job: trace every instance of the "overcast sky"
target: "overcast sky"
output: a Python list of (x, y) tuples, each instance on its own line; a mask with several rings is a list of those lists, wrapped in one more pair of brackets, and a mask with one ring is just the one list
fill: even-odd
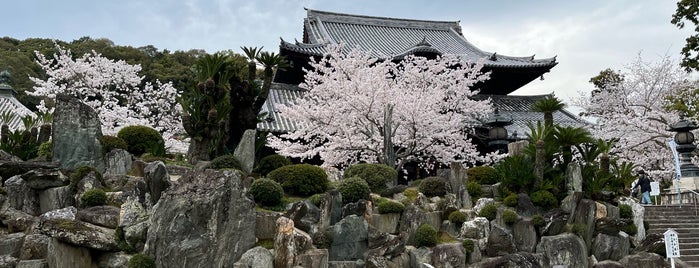
[(108, 38), (118, 45), (142, 46), (153, 45), (159, 49), (179, 50), (204, 49), (208, 52), (230, 49), (240, 52), (239, 46), (264, 46), (265, 50), (277, 52), (281, 38), (291, 42), (302, 39), (303, 19), (306, 15), (304, 7), (317, 10), (374, 16), (445, 21), (460, 21), (465, 38), (483, 50), (509, 56), (529, 56), (535, 53), (537, 58), (557, 56), (559, 63), (542, 81), (538, 79), (512, 94), (525, 95), (554, 93), (566, 101), (582, 92), (589, 92), (593, 86), (587, 81), (605, 68), (622, 69), (640, 53), (644, 59), (654, 61), (667, 54), (679, 60), (679, 52), (692, 29), (679, 30), (669, 22), (676, 6), (676, 1), (666, 0), (506, 1), (502, 0), (472, 1), (456, 0), (452, 1), (372, 0), (353, 1), (275, 0), (188, 0), (184, 1), (150, 0), (62, 0), (17, 0), (3, 2), (3, 24), (0, 36), (8, 36), (19, 39), (32, 38), (52, 38), (69, 41), (85, 36), (96, 38)]

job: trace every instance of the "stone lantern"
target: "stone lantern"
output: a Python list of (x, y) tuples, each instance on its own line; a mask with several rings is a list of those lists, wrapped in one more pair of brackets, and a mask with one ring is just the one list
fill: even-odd
[(679, 155), (680, 167), (682, 177), (699, 177), (699, 168), (691, 163), (692, 154), (696, 147), (694, 144), (694, 136), (691, 131), (699, 128), (697, 125), (683, 117), (681, 117), (679, 121), (669, 127), (668, 130), (676, 133), (674, 137), (675, 143), (677, 144), (676, 149)]
[(488, 141), (488, 146), (493, 149), (502, 152), (507, 152), (507, 145), (509, 142), (507, 130), (506, 131), (505, 126), (511, 125), (513, 123), (511, 118), (507, 118), (499, 114), (499, 110), (496, 108), (492, 116), (484, 123), (489, 129)]

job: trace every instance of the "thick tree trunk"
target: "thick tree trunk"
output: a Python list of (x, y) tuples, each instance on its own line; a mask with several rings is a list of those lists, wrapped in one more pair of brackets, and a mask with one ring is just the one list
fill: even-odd
[(49, 141), (49, 140), (51, 137), (52, 125), (50, 124), (45, 124), (41, 125), (38, 138), (38, 143), (40, 144)]
[(545, 145), (543, 140), (538, 140), (535, 146), (536, 150), (535, 161), (535, 175), (536, 179), (535, 184), (535, 189), (540, 189), (542, 185), (543, 181), (544, 172), (545, 166), (545, 152), (544, 145)]
[(600, 157), (600, 171), (604, 173), (602, 174), (609, 174), (610, 172), (610, 159), (608, 154), (602, 154)]
[(385, 164), (391, 167), (396, 167), (396, 159), (395, 152), (392, 140), (392, 121), (393, 105), (389, 104), (384, 107), (384, 122), (383, 145), (383, 158)]
[(189, 146), (187, 154), (188, 159), (190, 164), (195, 164), (200, 161), (211, 161), (209, 146), (212, 141), (210, 139), (204, 138), (200, 140), (192, 139)]

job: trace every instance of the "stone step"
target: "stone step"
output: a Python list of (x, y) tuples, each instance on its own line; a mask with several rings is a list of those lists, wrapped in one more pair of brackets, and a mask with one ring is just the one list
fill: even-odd
[[(679, 234), (699, 234), (699, 228), (695, 227), (692, 228), (688, 227), (683, 227), (679, 228), (672, 228)], [(650, 229), (652, 230), (656, 230), (660, 233), (663, 233), (667, 230), (665, 229)]]
[(649, 229), (664, 229), (666, 230), (670, 228), (674, 229), (685, 228), (699, 228), (699, 223), (693, 223), (673, 222), (668, 222), (656, 223), (648, 222), (649, 226)]

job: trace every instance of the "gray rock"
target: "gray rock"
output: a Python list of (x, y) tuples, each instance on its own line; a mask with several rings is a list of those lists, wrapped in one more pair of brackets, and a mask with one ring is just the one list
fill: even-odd
[(4, 186), (8, 194), (7, 195), (9, 206), (16, 209), (35, 216), (40, 214), (40, 204), (38, 196), (38, 191), (31, 188), (28, 185), (21, 176), (17, 175), (10, 178), (6, 181)]
[(480, 198), (476, 201), (476, 205), (473, 207), (473, 211), (477, 214), (480, 214), (480, 212), (486, 205), (495, 203), (495, 200), (492, 198)]
[(410, 267), (426, 267), (422, 265), (425, 264), (431, 264), (432, 258), (432, 251), (430, 248), (422, 247), (418, 248), (410, 247), (407, 250), (407, 251), (410, 257)]
[(341, 261), (361, 259), (368, 246), (368, 224), (362, 216), (350, 215), (331, 227), (331, 230), (333, 239), (330, 250), (330, 260), (335, 261)]
[(255, 145), (256, 129), (246, 129), (241, 139), (234, 152), (235, 158), (239, 161), (244, 172), (249, 174), (252, 170), (255, 160)]
[(302, 267), (309, 267), (328, 268), (329, 266), (328, 262), (329, 258), (329, 254), (327, 249), (311, 249), (297, 256), (295, 265)]
[(24, 233), (14, 233), (10, 234), (4, 234), (0, 235), (0, 255), (8, 255), (16, 258), (20, 258), (20, 252), (26, 236)]
[(53, 238), (49, 243), (47, 261), (49, 267), (72, 267), (91, 268), (95, 268), (98, 266), (92, 260), (90, 252), (87, 248), (77, 247), (61, 242), (57, 239)]
[(21, 175), (22, 179), (26, 182), (29, 187), (36, 190), (43, 190), (48, 188), (57, 187), (68, 185), (69, 181), (69, 178), (61, 173), (58, 169), (54, 168), (49, 169), (41, 168), (37, 169), (31, 170)]
[(16, 268), (49, 268), (48, 263), (46, 260), (40, 259), (35, 259), (31, 260), (20, 260), (15, 267)]
[(460, 208), (469, 209), (473, 206), (472, 202), (471, 197), (466, 188), (468, 180), (466, 171), (461, 163), (456, 162), (452, 162), (450, 166), (450, 170), (448, 177), (448, 182), (450, 185), (451, 194), (452, 192), (457, 198), (457, 204)]
[(338, 222), (342, 219), (342, 208), (343, 204), (342, 197), (339, 191), (335, 190), (331, 190), (325, 193), (320, 205), (321, 213), (319, 221), (319, 229), (325, 229), (332, 225), (336, 224)]
[(123, 252), (111, 252), (105, 253), (100, 255), (97, 259), (97, 263), (98, 267), (103, 268), (123, 268), (128, 267), (128, 263), (131, 258), (131, 256)]
[(668, 267), (664, 261), (662, 256), (654, 253), (640, 252), (633, 255), (628, 255), (622, 258), (619, 262), (621, 264), (625, 267), (644, 268), (657, 268)]
[(527, 146), (529, 141), (525, 140), (519, 140), (521, 141), (512, 142), (508, 143), (507, 148), (508, 146), (508, 151), (509, 155), (513, 155), (513, 156), (517, 155), (521, 155), (524, 150)]
[(50, 211), (42, 214), (39, 218), (40, 222), (42, 223), (45, 221), (53, 219), (57, 219), (76, 220), (77, 214), (77, 210), (75, 207), (71, 206), (69, 207), (63, 208)]
[(590, 248), (594, 231), (596, 218), (596, 214), (597, 205), (595, 201), (588, 199), (582, 199), (579, 203), (577, 207), (576, 215), (573, 219), (573, 224), (584, 224), (585, 228), (584, 236), (582, 237), (584, 240), (587, 248)]
[(150, 194), (150, 204), (156, 204), (161, 197), (161, 193), (167, 189), (170, 185), (169, 176), (167, 169), (165, 165), (162, 161), (156, 161), (148, 163), (144, 170), (146, 191), (146, 192)]
[(506, 229), (496, 224), (492, 224), (486, 247), (486, 251), (487, 255), (491, 257), (507, 255), (516, 251), (516, 246), (515, 246), (512, 234)]
[(461, 243), (446, 243), (444, 244), (440, 244), (436, 246), (432, 249), (432, 259), (431, 264), (435, 267), (453, 268), (462, 267), (466, 267), (466, 255), (463, 247)]
[(144, 253), (155, 257), (157, 267), (219, 267), (236, 262), (244, 252), (253, 247), (255, 243), (255, 203), (246, 196), (242, 188), (242, 175), (240, 171), (228, 170), (223, 171), (208, 169), (188, 172), (178, 180), (177, 184), (165, 191), (153, 208)]
[(536, 254), (525, 252), (518, 252), (511, 254), (490, 258), (483, 259), (478, 263), (468, 267), (489, 268), (531, 268), (552, 267), (548, 265), (548, 261), (544, 255), (540, 254)]
[(148, 221), (144, 221), (146, 222), (142, 222), (129, 226), (123, 227), (124, 237), (125, 241), (137, 251), (142, 251), (144, 247), (147, 240), (147, 235), (149, 227), (150, 226)]
[(546, 236), (542, 237), (540, 242), (537, 246), (536, 252), (544, 255), (549, 262), (545, 267), (551, 267), (555, 265), (567, 265), (571, 268), (579, 267), (580, 268), (588, 268), (588, 252), (583, 240), (579, 237), (570, 233), (566, 233), (554, 236)]
[(486, 218), (482, 217), (476, 217), (475, 219), (465, 222), (462, 227), (460, 236), (461, 238), (472, 239), (476, 241), (476, 246), (481, 249), (485, 249), (486, 248), (489, 235), (490, 231), (490, 222)]
[(405, 243), (400, 235), (392, 235), (381, 231), (369, 225), (368, 232), (368, 247), (369, 249), (366, 253), (367, 256), (386, 256), (391, 258), (401, 255), (405, 250)]
[(569, 194), (576, 192), (583, 192), (582, 183), (583, 180), (580, 165), (575, 162), (570, 162), (567, 167), (565, 172), (566, 184), (566, 188)]
[(273, 239), (276, 232), (276, 220), (283, 215), (279, 212), (259, 210), (255, 211), (256, 215), (255, 228), (255, 235), (257, 239), (262, 240), (269, 239)]
[(312, 249), (312, 240), (309, 235), (299, 229), (294, 227), (294, 221), (285, 217), (280, 217), (277, 221), (277, 229), (274, 242), (275, 254), (275, 260), (274, 258), (275, 267), (293, 267), (296, 262), (296, 257), (304, 253), (308, 250)]
[(43, 259), (47, 258), (48, 251), (48, 245), (52, 239), (46, 235), (38, 234), (30, 234), (25, 237), (24, 242), (22, 246), (19, 258), (24, 260), (29, 259)]
[(620, 218), (620, 211), (619, 207), (610, 204), (606, 204), (607, 210), (607, 217), (611, 218), (616, 219)]
[(661, 233), (650, 233), (641, 241), (637, 247), (635, 247), (633, 253), (646, 252), (660, 253), (665, 252), (665, 248), (664, 235)]
[(342, 209), (342, 218), (345, 218), (351, 215), (359, 216), (363, 217), (366, 213), (368, 208), (369, 209), (370, 209), (369, 204), (370, 203), (365, 200), (361, 199), (361, 200), (344, 205)]
[(371, 257), (367, 257), (366, 263), (366, 267), (369, 268), (385, 268), (389, 267), (389, 261), (386, 257), (380, 256), (369, 256)]
[(0, 150), (0, 160), (4, 161), (13, 162), (20, 162), (24, 161), (22, 159), (7, 152), (3, 150)]
[(39, 193), (40, 212), (43, 213), (53, 210), (67, 207), (76, 205), (74, 197), (72, 192), (69, 186), (61, 186), (63, 187), (58, 187), (46, 189), (40, 192)]
[(456, 195), (455, 195), (451, 193), (447, 193), (449, 194), (445, 194), (443, 201), (442, 199), (439, 209), (444, 212), (443, 213), (444, 218), (447, 219), (450, 213), (459, 210), (461, 207), (458, 200), (457, 199)]
[(318, 231), (317, 223), (319, 222), (321, 213), (320, 209), (316, 207), (313, 203), (308, 200), (298, 202), (294, 203), (288, 211), (284, 215), (284, 216), (293, 220), (296, 228), (297, 228), (307, 233), (314, 233)]
[[(238, 268), (274, 268), (274, 257), (270, 251), (262, 247), (257, 246), (245, 252), (241, 257), (239, 261), (235, 263), (233, 267)], [(303, 266), (306, 267), (313, 267), (311, 266)]]
[(75, 198), (76, 204), (80, 207), (84, 207), (82, 203), (81, 199), (84, 193), (90, 190), (95, 189), (105, 189), (105, 187), (95, 172), (90, 172), (84, 176), (77, 184)]
[[(134, 161), (133, 161), (131, 170), (128, 173), (129, 175), (137, 177), (144, 177), (144, 171), (146, 164), (145, 162), (139, 159), (138, 159)], [(198, 164), (196, 165), (201, 167), (198, 169), (203, 169), (204, 166), (208, 165), (209, 161), (201, 161), (197, 163)]]
[(130, 226), (149, 220), (149, 215), (143, 205), (134, 198), (128, 198), (121, 206), (119, 214), (119, 227), (125, 227)]
[(79, 220), (91, 223), (97, 225), (114, 229), (118, 226), (119, 222), (119, 215), (120, 209), (116, 207), (110, 206), (98, 206), (94, 207), (91, 207), (78, 211), (77, 216)]
[(575, 193), (569, 193), (561, 202), (561, 206), (560, 206), (562, 210), (570, 215), (569, 219), (574, 219), (576, 214), (576, 209), (578, 204), (582, 198), (582, 194), (581, 192), (577, 192)]
[(59, 162), (61, 167), (67, 169), (73, 169), (83, 166), (92, 166), (104, 172), (104, 164), (100, 140), (102, 136), (100, 120), (97, 113), (90, 107), (73, 97), (63, 94), (57, 94), (54, 114), (53, 118), (52, 141), (53, 149), (52, 153), (53, 161)]
[(3, 177), (0, 180), (5, 181), (10, 178), (17, 175), (21, 175), (26, 173), (32, 170), (41, 169), (53, 169), (58, 168), (58, 163), (48, 162), (35, 162), (31, 161), (12, 162), (4, 161), (0, 160), (0, 177)]
[(616, 261), (606, 260), (593, 264), (592, 267), (595, 268), (624, 268), (624, 266), (620, 263)]
[(28, 232), (32, 230), (38, 223), (38, 217), (31, 215), (19, 210), (9, 207), (0, 210), (0, 221), (12, 232)]
[(533, 204), (529, 196), (530, 195), (524, 194), (526, 193), (521, 193), (517, 195), (518, 201), (516, 208), (516, 211), (518, 215), (526, 217), (531, 217), (540, 213), (539, 209), (536, 208)]
[(537, 236), (536, 229), (532, 223), (531, 219), (524, 219), (519, 221), (513, 225), (513, 237), (516, 247), (518, 251), (531, 252), (535, 252), (537, 242)]
[(569, 215), (560, 208), (555, 208), (546, 213), (543, 217), (546, 223), (542, 229), (542, 233), (547, 236), (557, 235), (563, 232), (564, 228), (569, 220)]
[[(365, 267), (365, 263), (364, 261), (360, 259), (361, 260), (351, 261), (329, 261), (328, 263), (328, 267), (331, 268), (363, 268)], [(297, 268), (299, 267), (295, 267), (293, 268)]]
[(62, 242), (76, 246), (102, 251), (118, 251), (119, 249), (114, 238), (114, 230), (101, 227), (92, 224), (74, 220), (62, 219), (49, 219), (41, 223), (39, 230), (42, 234), (58, 239)]
[(646, 235), (646, 231), (643, 223), (645, 210), (643, 206), (631, 199), (624, 198), (619, 201), (619, 205), (624, 204), (631, 206), (633, 213), (633, 222), (637, 227), (637, 232), (634, 238), (635, 242), (638, 243), (644, 239)]
[(0, 268), (14, 268), (17, 264), (19, 261), (20, 260), (16, 258), (8, 255), (0, 255)]
[(596, 236), (595, 240), (591, 249), (592, 253), (596, 258), (596, 259), (601, 261), (606, 260), (618, 261), (629, 253), (630, 245), (628, 235), (622, 232), (619, 235), (613, 236), (601, 233)]
[(401, 222), (399, 228), (401, 233), (406, 233), (405, 238), (404, 236), (406, 244), (410, 245), (414, 245), (415, 235), (420, 225), (425, 224), (429, 224), (436, 229), (441, 226), (441, 212), (438, 211), (434, 212), (426, 212), (418, 207), (414, 205), (408, 205), (405, 209), (401, 217)]
[(105, 158), (105, 170), (104, 174), (125, 175), (131, 170), (133, 163), (131, 154), (126, 151), (126, 150), (118, 148), (106, 153)]
[(398, 230), (398, 226), (401, 217), (401, 213), (390, 213), (386, 214), (372, 214), (371, 219), (370, 225), (382, 232), (396, 234)]
[(410, 255), (406, 252), (404, 252), (398, 256), (391, 259), (390, 260), (387, 264), (387, 268), (400, 268), (409, 267), (410, 263)]

